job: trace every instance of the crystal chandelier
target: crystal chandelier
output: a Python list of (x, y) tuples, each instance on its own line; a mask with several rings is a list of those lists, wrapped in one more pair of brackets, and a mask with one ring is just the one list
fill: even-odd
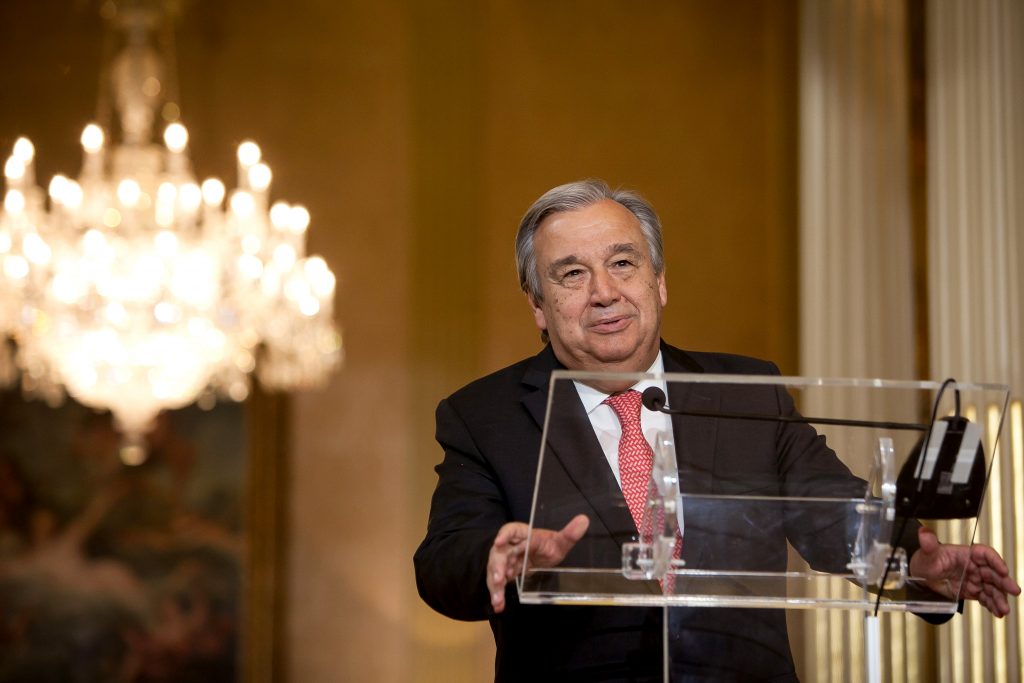
[(271, 173), (257, 145), (249, 140), (238, 147), (238, 187), (229, 193), (216, 177), (198, 182), (191, 169), (186, 128), (175, 120), (163, 130), (163, 145), (151, 141), (166, 86), (163, 66), (150, 41), (161, 14), (135, 6), (115, 16), (125, 44), (110, 66), (110, 86), (118, 115), (120, 140), (93, 123), (80, 136), (85, 158), (78, 179), (55, 175), (45, 193), (35, 182), (34, 145), (20, 137), (5, 164), (6, 191), (0, 216), (0, 336), (14, 341), (0, 344), (0, 382), (10, 385), (20, 376), (23, 393), (57, 405), (67, 393), (86, 406), (109, 410), (126, 441), (121, 453), (126, 462), (145, 459), (144, 436), (158, 412), (196, 402), (208, 406), (219, 397), (242, 402), (249, 394), (251, 372), (268, 389), (302, 388), (322, 382), (339, 361), (341, 344), (331, 316), (335, 278), (322, 257), (305, 255), (305, 235), (311, 216), (302, 206), (268, 202)]

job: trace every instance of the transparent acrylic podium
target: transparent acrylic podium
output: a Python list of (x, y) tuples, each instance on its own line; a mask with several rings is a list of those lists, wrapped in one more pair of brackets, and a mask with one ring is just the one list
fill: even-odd
[[(552, 375), (530, 525), (530, 529), (559, 529), (580, 513), (591, 519), (587, 533), (558, 567), (526, 565), (517, 582), (520, 602), (533, 604), (838, 609), (946, 614), (956, 612), (962, 576), (928, 587), (908, 569), (921, 523), (936, 530), (942, 543), (971, 544), (1008, 400), (1008, 388), (1000, 385), (791, 377), (687, 374), (623, 375), (559, 371)], [(654, 465), (639, 532), (576, 390), (576, 382), (609, 392), (637, 384), (644, 391), (645, 435), (654, 448)], [(672, 429), (660, 431), (648, 424), (656, 411)], [(681, 554), (674, 553), (676, 533), (682, 535)]]

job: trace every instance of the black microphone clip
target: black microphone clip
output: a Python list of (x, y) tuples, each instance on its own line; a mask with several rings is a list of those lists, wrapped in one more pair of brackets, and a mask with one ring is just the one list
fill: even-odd
[(664, 392), (661, 388), (654, 386), (650, 386), (642, 392), (642, 405), (647, 409), (654, 412), (662, 412), (666, 403), (666, 397)]

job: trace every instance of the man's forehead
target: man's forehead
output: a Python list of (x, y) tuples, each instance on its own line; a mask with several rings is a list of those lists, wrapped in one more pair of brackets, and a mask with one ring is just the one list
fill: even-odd
[(538, 229), (553, 223), (578, 223), (621, 222), (628, 225), (635, 225), (639, 228), (639, 221), (633, 212), (618, 202), (611, 199), (603, 199), (591, 204), (573, 209), (554, 211), (546, 215), (538, 224)]
[(603, 246), (599, 245), (593, 245), (588, 249), (571, 250), (568, 254), (559, 254), (553, 253), (547, 255), (553, 268), (563, 264), (580, 263), (592, 258), (607, 259), (617, 255), (631, 254), (642, 258), (643, 253), (641, 245), (629, 241), (611, 243)]
[(543, 248), (556, 246), (563, 254), (554, 256), (557, 258), (577, 249), (584, 249), (588, 251), (612, 249), (615, 245), (630, 244), (637, 246), (644, 240), (639, 221), (632, 213), (617, 203), (607, 200), (578, 210), (554, 213), (546, 217), (539, 225), (534, 237), (535, 244)]

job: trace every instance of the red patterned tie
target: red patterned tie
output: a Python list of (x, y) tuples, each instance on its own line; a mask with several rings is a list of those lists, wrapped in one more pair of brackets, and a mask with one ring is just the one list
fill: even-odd
[(641, 404), (641, 394), (633, 389), (625, 392), (609, 396), (604, 402), (612, 408), (620, 421), (622, 432), (618, 448), (618, 459), (621, 487), (638, 532), (650, 531), (641, 528), (653, 463), (653, 451), (643, 435), (640, 416)]
[[(641, 539), (651, 543), (653, 535), (653, 520), (648, 519), (644, 526), (644, 514), (654, 458), (653, 451), (643, 435), (640, 414), (642, 402), (641, 394), (634, 389), (607, 397), (604, 402), (611, 407), (619, 419), (622, 430), (618, 450), (618, 459), (621, 487), (626, 501)], [(677, 560), (681, 555), (681, 537), (677, 531), (673, 555)], [(673, 577), (666, 577), (662, 584), (667, 593), (673, 593)], [(663, 527), (663, 519), (659, 513), (658, 527)]]

